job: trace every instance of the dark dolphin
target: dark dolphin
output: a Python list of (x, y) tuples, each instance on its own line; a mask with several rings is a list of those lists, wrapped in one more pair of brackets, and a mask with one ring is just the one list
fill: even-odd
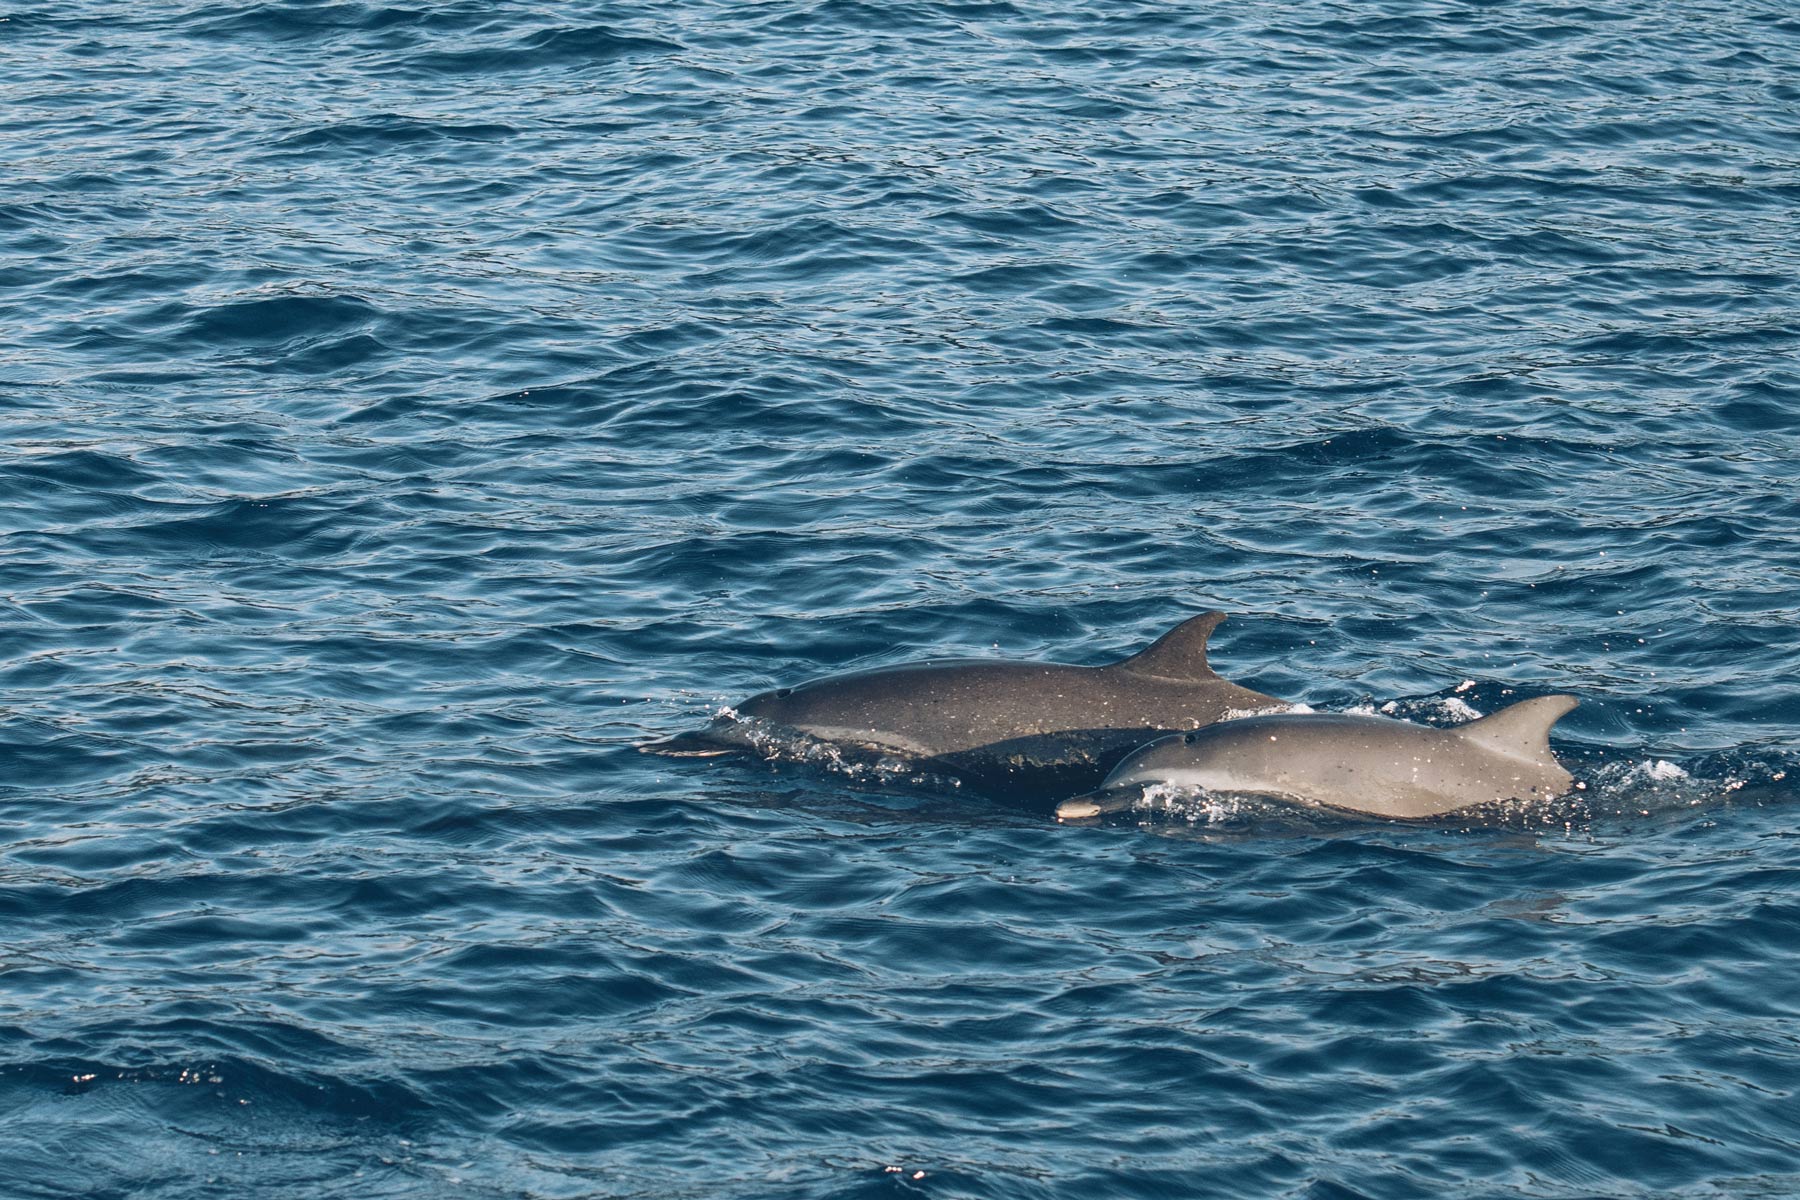
[(1186, 620), (1139, 653), (1112, 664), (1091, 667), (997, 660), (966, 660), (925, 662), (840, 675), (752, 696), (704, 730), (641, 746), (642, 751), (674, 756), (713, 756), (757, 748), (759, 733), (793, 731), (861, 760), (899, 759), (916, 769), (952, 776), (989, 795), (1049, 802), (1095, 787), (1124, 755), (1161, 734), (1205, 726), (1230, 714), (1252, 712), (1286, 703), (1221, 679), (1207, 663), (1207, 640), (1226, 614), (1214, 611)]
[(1279, 797), (1382, 816), (1409, 818), (1433, 817), (1485, 802), (1552, 798), (1569, 790), (1574, 781), (1548, 748), (1549, 729), (1578, 703), (1574, 696), (1552, 695), (1523, 701), (1461, 726), (1445, 729), (1371, 716), (1321, 713), (1264, 715), (1224, 722), (1191, 733), (1162, 738), (1129, 754), (1108, 776), (1097, 793), (1064, 801), (1057, 809), (1059, 819), (1085, 818), (1126, 807), (1142, 796), (1143, 785), (1160, 784)]

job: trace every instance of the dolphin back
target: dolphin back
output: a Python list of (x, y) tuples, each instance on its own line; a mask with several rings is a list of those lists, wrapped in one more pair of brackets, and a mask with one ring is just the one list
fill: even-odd
[(1157, 783), (1272, 796), (1390, 817), (1413, 818), (1436, 816), (1484, 802), (1544, 798), (1564, 793), (1574, 781), (1549, 750), (1549, 728), (1578, 703), (1571, 696), (1555, 695), (1524, 701), (1466, 725), (1445, 729), (1369, 715), (1326, 713), (1285, 713), (1231, 720), (1148, 743), (1127, 756), (1103, 781), (1098, 795), (1077, 798), (1058, 811), (1061, 817), (1092, 816), (1117, 806), (1117, 790)]
[(787, 753), (788, 735), (828, 745), (852, 762), (901, 760), (931, 773), (946, 774), (991, 795), (1031, 799), (1092, 789), (1126, 755), (1162, 733), (1200, 728), (1235, 713), (1279, 705), (1279, 700), (1223, 680), (1211, 668), (1207, 655), (1209, 637), (1226, 614), (1213, 610), (1183, 621), (1137, 654), (1107, 665), (1087, 666), (999, 659), (936, 660), (865, 669), (759, 693), (740, 702), (707, 729), (643, 746), (644, 752), (683, 757), (708, 757), (750, 750), (775, 758)]

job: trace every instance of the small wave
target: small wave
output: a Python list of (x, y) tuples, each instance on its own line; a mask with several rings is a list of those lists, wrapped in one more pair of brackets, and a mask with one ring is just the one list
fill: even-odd
[(351, 295), (286, 295), (238, 300), (210, 306), (194, 313), (180, 335), (213, 347), (232, 348), (273, 345), (335, 334), (347, 334), (360, 331), (379, 317), (380, 311), (371, 303)]
[(424, 120), (395, 114), (377, 114), (372, 116), (320, 127), (289, 135), (275, 144), (276, 148), (311, 152), (323, 149), (346, 149), (369, 153), (439, 141), (497, 141), (513, 136), (518, 131), (511, 126), (493, 123)]
[(406, 69), (441, 74), (522, 74), (552, 68), (564, 69), (606, 65), (620, 60), (668, 55), (681, 49), (679, 44), (665, 39), (625, 34), (604, 25), (547, 27), (493, 45), (467, 45), (461, 49), (420, 51), (400, 56), (393, 63)]

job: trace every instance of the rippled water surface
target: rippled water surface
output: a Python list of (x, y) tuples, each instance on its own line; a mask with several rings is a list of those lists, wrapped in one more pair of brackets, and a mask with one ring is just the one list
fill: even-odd
[[(26, 3), (0, 8), (0, 1183), (6, 1195), (398, 1197), (1771, 1197), (1800, 1195), (1800, 219), (1800, 20), (1787, 3), (858, 3)], [(1231, 611), (1213, 655), (1230, 679), (1323, 710), (1376, 707), (1443, 724), (1548, 690), (1581, 697), (1554, 742), (1584, 786), (1568, 800), (1487, 819), (1399, 825), (1191, 800), (1076, 826), (898, 770), (649, 758), (634, 751), (766, 686), (944, 654), (1109, 662), (1207, 607)]]

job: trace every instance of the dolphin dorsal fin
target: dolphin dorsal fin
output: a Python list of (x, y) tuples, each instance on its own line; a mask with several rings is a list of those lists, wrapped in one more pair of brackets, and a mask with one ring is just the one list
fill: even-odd
[(1556, 694), (1522, 701), (1455, 729), (1459, 736), (1515, 758), (1555, 761), (1548, 744), (1549, 729), (1562, 717), (1580, 703), (1574, 696)]
[(1176, 626), (1144, 650), (1115, 664), (1115, 668), (1140, 674), (1178, 680), (1218, 678), (1207, 661), (1207, 646), (1211, 633), (1227, 614), (1219, 611), (1211, 611), (1192, 618)]

